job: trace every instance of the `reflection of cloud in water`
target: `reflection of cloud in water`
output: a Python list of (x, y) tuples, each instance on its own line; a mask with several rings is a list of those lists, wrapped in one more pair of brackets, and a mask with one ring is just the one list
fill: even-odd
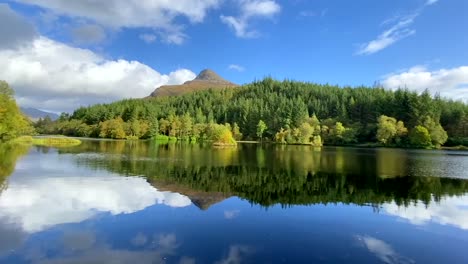
[(232, 245), (234, 246), (230, 246), (228, 255), (222, 259), (214, 263), (217, 264), (239, 264), (245, 262), (245, 258), (252, 254), (253, 253), (253, 249), (251, 247), (243, 245)]
[[(72, 251), (64, 252), (63, 256), (53, 257), (42, 255), (34, 255), (28, 254), (31, 261), (35, 263), (52, 264), (58, 263), (62, 264), (103, 263), (111, 263), (118, 264), (129, 263), (148, 264), (152, 263), (161, 264), (166, 263), (166, 259), (172, 256), (176, 256), (176, 251), (179, 246), (175, 234), (162, 234), (158, 235), (154, 235), (155, 240), (148, 244), (155, 246), (138, 251), (134, 251), (121, 249), (115, 249), (105, 243), (95, 243), (85, 250), (79, 251)], [(186, 264), (196, 263), (194, 261), (190, 262), (191, 258), (186, 257), (182, 257), (179, 263)], [(79, 235), (74, 232), (68, 235), (69, 238)], [(52, 247), (55, 245), (48, 245)]]
[(26, 235), (20, 230), (18, 230), (18, 227), (4, 224), (0, 224), (0, 256), (15, 249), (21, 245), (25, 240), (26, 239)]
[(85, 230), (85, 231), (79, 230), (81, 231), (75, 230), (77, 231), (73, 231), (65, 232), (62, 238), (64, 247), (69, 250), (75, 251), (79, 251), (88, 249), (92, 247), (95, 243), (96, 242), (96, 238), (93, 232)]
[(147, 242), (148, 240), (146, 236), (142, 233), (138, 233), (131, 241), (132, 245), (137, 246), (137, 247), (144, 246)]
[(240, 210), (225, 210), (224, 213), (224, 217), (227, 219), (231, 219), (235, 218), (240, 214)]
[(5, 220), (19, 224), (27, 232), (35, 232), (43, 230), (49, 226), (67, 223), (77, 223), (90, 218), (101, 212), (109, 212), (114, 215), (125, 213), (132, 213), (143, 209), (156, 203), (163, 204), (173, 207), (184, 207), (191, 204), (190, 198), (177, 193), (165, 192), (160, 192), (149, 184), (142, 178), (128, 178), (115, 176), (107, 177), (74, 177), (60, 178), (56, 177), (50, 178), (30, 179), (17, 182), (10, 182), (8, 188), (0, 195), (0, 220)]
[(373, 254), (379, 259), (383, 262), (389, 264), (407, 264), (414, 263), (414, 261), (398, 254), (390, 245), (383, 241), (367, 235), (363, 236), (358, 235), (356, 238), (359, 241)]
[(417, 225), (422, 225), (429, 222), (433, 222), (444, 225), (451, 225), (463, 229), (468, 229), (468, 196), (464, 196), (462, 197), (448, 197), (444, 198), (439, 202), (432, 201), (428, 206), (420, 202), (405, 207), (396, 205), (395, 203), (385, 204), (382, 207), (387, 214), (397, 216), (407, 220), (411, 223)]
[(179, 264), (195, 264), (196, 262), (194, 258), (184, 257), (183, 256), (179, 262)]

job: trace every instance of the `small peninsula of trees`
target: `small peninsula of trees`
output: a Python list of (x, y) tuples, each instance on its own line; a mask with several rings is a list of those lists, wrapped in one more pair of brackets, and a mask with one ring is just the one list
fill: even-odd
[(392, 91), (377, 87), (342, 87), (292, 81), (277, 81), (269, 78), (233, 89), (200, 91), (180, 96), (124, 100), (112, 103), (79, 108), (70, 115), (64, 113), (57, 122), (41, 119), (35, 126), (39, 133), (56, 133), (74, 136), (124, 139), (129, 138), (155, 138), (168, 137), (189, 140), (213, 139), (215, 128), (229, 130), (231, 136), (236, 140), (244, 140), (273, 141), (286, 144), (307, 144), (315, 146), (372, 143), (389, 146), (431, 148), (443, 145), (468, 145), (468, 105), (462, 102), (443, 99), (438, 96), (432, 97), (427, 91), (420, 94), (407, 90)]

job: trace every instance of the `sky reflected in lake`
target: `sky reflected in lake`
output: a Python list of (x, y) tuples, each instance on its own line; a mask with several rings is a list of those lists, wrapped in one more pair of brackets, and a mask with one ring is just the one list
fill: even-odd
[[(369, 150), (328, 148), (321, 152), (306, 148), (299, 149), (246, 146), (228, 150), (214, 150), (208, 147), (188, 145), (166, 146), (145, 143), (85, 142), (82, 146), (67, 150), (35, 148), (14, 151), (0, 163), (3, 180), (0, 196), (0, 263), (226, 263), (465, 263), (468, 258), (468, 178), (459, 173), (452, 177), (446, 174), (410, 176), (411, 172), (434, 174), (447, 162), (455, 166), (467, 166), (468, 158), (464, 153), (446, 155), (442, 153), (395, 150), (382, 154), (382, 150)], [(425, 154), (432, 166), (426, 167)], [(380, 158), (385, 155), (388, 162)]]

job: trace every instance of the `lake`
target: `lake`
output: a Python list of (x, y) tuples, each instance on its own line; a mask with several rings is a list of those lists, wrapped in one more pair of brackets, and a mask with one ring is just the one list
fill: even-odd
[(289, 146), (242, 144), (235, 148), (214, 148), (197, 144), (159, 144), (141, 141), (96, 141), (88, 140), (79, 146), (60, 150), (46, 147), (0, 146), (0, 263), (171, 263), (182, 264), (205, 263), (214, 264), (267, 263), (468, 263), (468, 152), (388, 149), (369, 149), (325, 147), (319, 150), (306, 146)]

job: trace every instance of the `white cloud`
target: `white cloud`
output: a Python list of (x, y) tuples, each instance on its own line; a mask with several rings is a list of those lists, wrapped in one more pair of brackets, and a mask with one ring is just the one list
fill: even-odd
[(462, 100), (468, 102), (468, 66), (461, 66), (456, 68), (446, 69), (442, 69), (434, 71), (430, 71), (421, 66), (416, 66), (404, 72), (389, 75), (385, 76), (381, 83), (383, 87), (394, 90), (401, 88), (407, 88), (419, 92), (423, 92), (426, 88), (431, 94), (439, 93), (442, 97), (446, 97), (457, 100)]
[(230, 70), (232, 70), (236, 71), (241, 72), (245, 71), (245, 68), (242, 66), (236, 64), (232, 64), (228, 66), (229, 71)]
[[(6, 80), (15, 89), (19, 103), (25, 107), (33, 107), (51, 110), (72, 110), (79, 106), (100, 102), (107, 102), (118, 99), (143, 97), (148, 95), (157, 87), (167, 84), (179, 84), (195, 78), (195, 73), (185, 69), (180, 69), (170, 73), (169, 75), (161, 74), (148, 66), (137, 61), (117, 60), (109, 60), (89, 50), (72, 47), (41, 36), (33, 41), (31, 45), (24, 46), (14, 50), (0, 50), (0, 64), (2, 68), (0, 79)], [(62, 99), (66, 102), (67, 108), (63, 108)]]
[(394, 203), (384, 204), (382, 207), (387, 214), (399, 217), (407, 220), (411, 223), (417, 225), (422, 225), (430, 223), (437, 223), (443, 225), (450, 225), (461, 229), (468, 230), (468, 196), (464, 196), (462, 197), (450, 197), (444, 198), (439, 202), (433, 201), (427, 206), (421, 202), (404, 207), (400, 207)]
[(222, 22), (226, 24), (233, 29), (236, 35), (241, 38), (251, 38), (256, 37), (259, 35), (256, 31), (251, 29), (249, 24), (252, 19), (257, 18), (270, 18), (277, 14), (281, 11), (281, 7), (276, 1), (268, 0), (238, 0), (240, 7), (241, 13), (238, 17), (221, 15), (220, 18)]
[(19, 224), (23, 231), (30, 233), (41, 231), (51, 226), (68, 223), (78, 223), (91, 218), (102, 212), (107, 212), (113, 215), (133, 213), (157, 203), (173, 207), (184, 207), (192, 204), (189, 198), (177, 193), (161, 192), (154, 188), (144, 178), (127, 178), (119, 176), (107, 176), (105, 177), (55, 177), (35, 179), (31, 178), (18, 182), (10, 182), (7, 189), (0, 195), (0, 218), (3, 223), (10, 222)]
[(362, 242), (365, 247), (373, 254), (379, 259), (383, 262), (389, 264), (396, 264), (415, 263), (415, 261), (400, 255), (393, 249), (390, 245), (383, 241), (373, 237), (367, 235), (363, 236), (358, 235), (356, 238), (359, 242)]
[(140, 34), (139, 37), (141, 39), (147, 43), (151, 43), (155, 42), (157, 38), (156, 35), (147, 33), (143, 34)]
[(426, 5), (431, 5), (436, 3), (440, 0), (427, 0)]
[(73, 38), (76, 43), (81, 44), (94, 44), (102, 42), (106, 37), (106, 34), (103, 28), (97, 25), (89, 24), (85, 24), (74, 28), (71, 33)]
[(382, 50), (388, 47), (398, 41), (411, 35), (415, 34), (415, 30), (411, 29), (410, 26), (412, 25), (419, 13), (417, 13), (412, 15), (401, 18), (398, 19), (395, 24), (378, 36), (376, 39), (362, 45), (357, 52), (358, 55), (368, 55), (373, 54)]
[(94, 22), (107, 27), (116, 28), (135, 28), (140, 27), (156, 29), (162, 32), (171, 32), (181, 29), (175, 21), (179, 17), (183, 17), (187, 19), (192, 23), (197, 23), (203, 21), (208, 11), (219, 6), (221, 0), (180, 0), (176, 1), (158, 0), (129, 0), (125, 1), (119, 0), (97, 1), (79, 1), (57, 0), (16, 0), (22, 3), (39, 6), (49, 11), (62, 16), (66, 16), (83, 19)]

